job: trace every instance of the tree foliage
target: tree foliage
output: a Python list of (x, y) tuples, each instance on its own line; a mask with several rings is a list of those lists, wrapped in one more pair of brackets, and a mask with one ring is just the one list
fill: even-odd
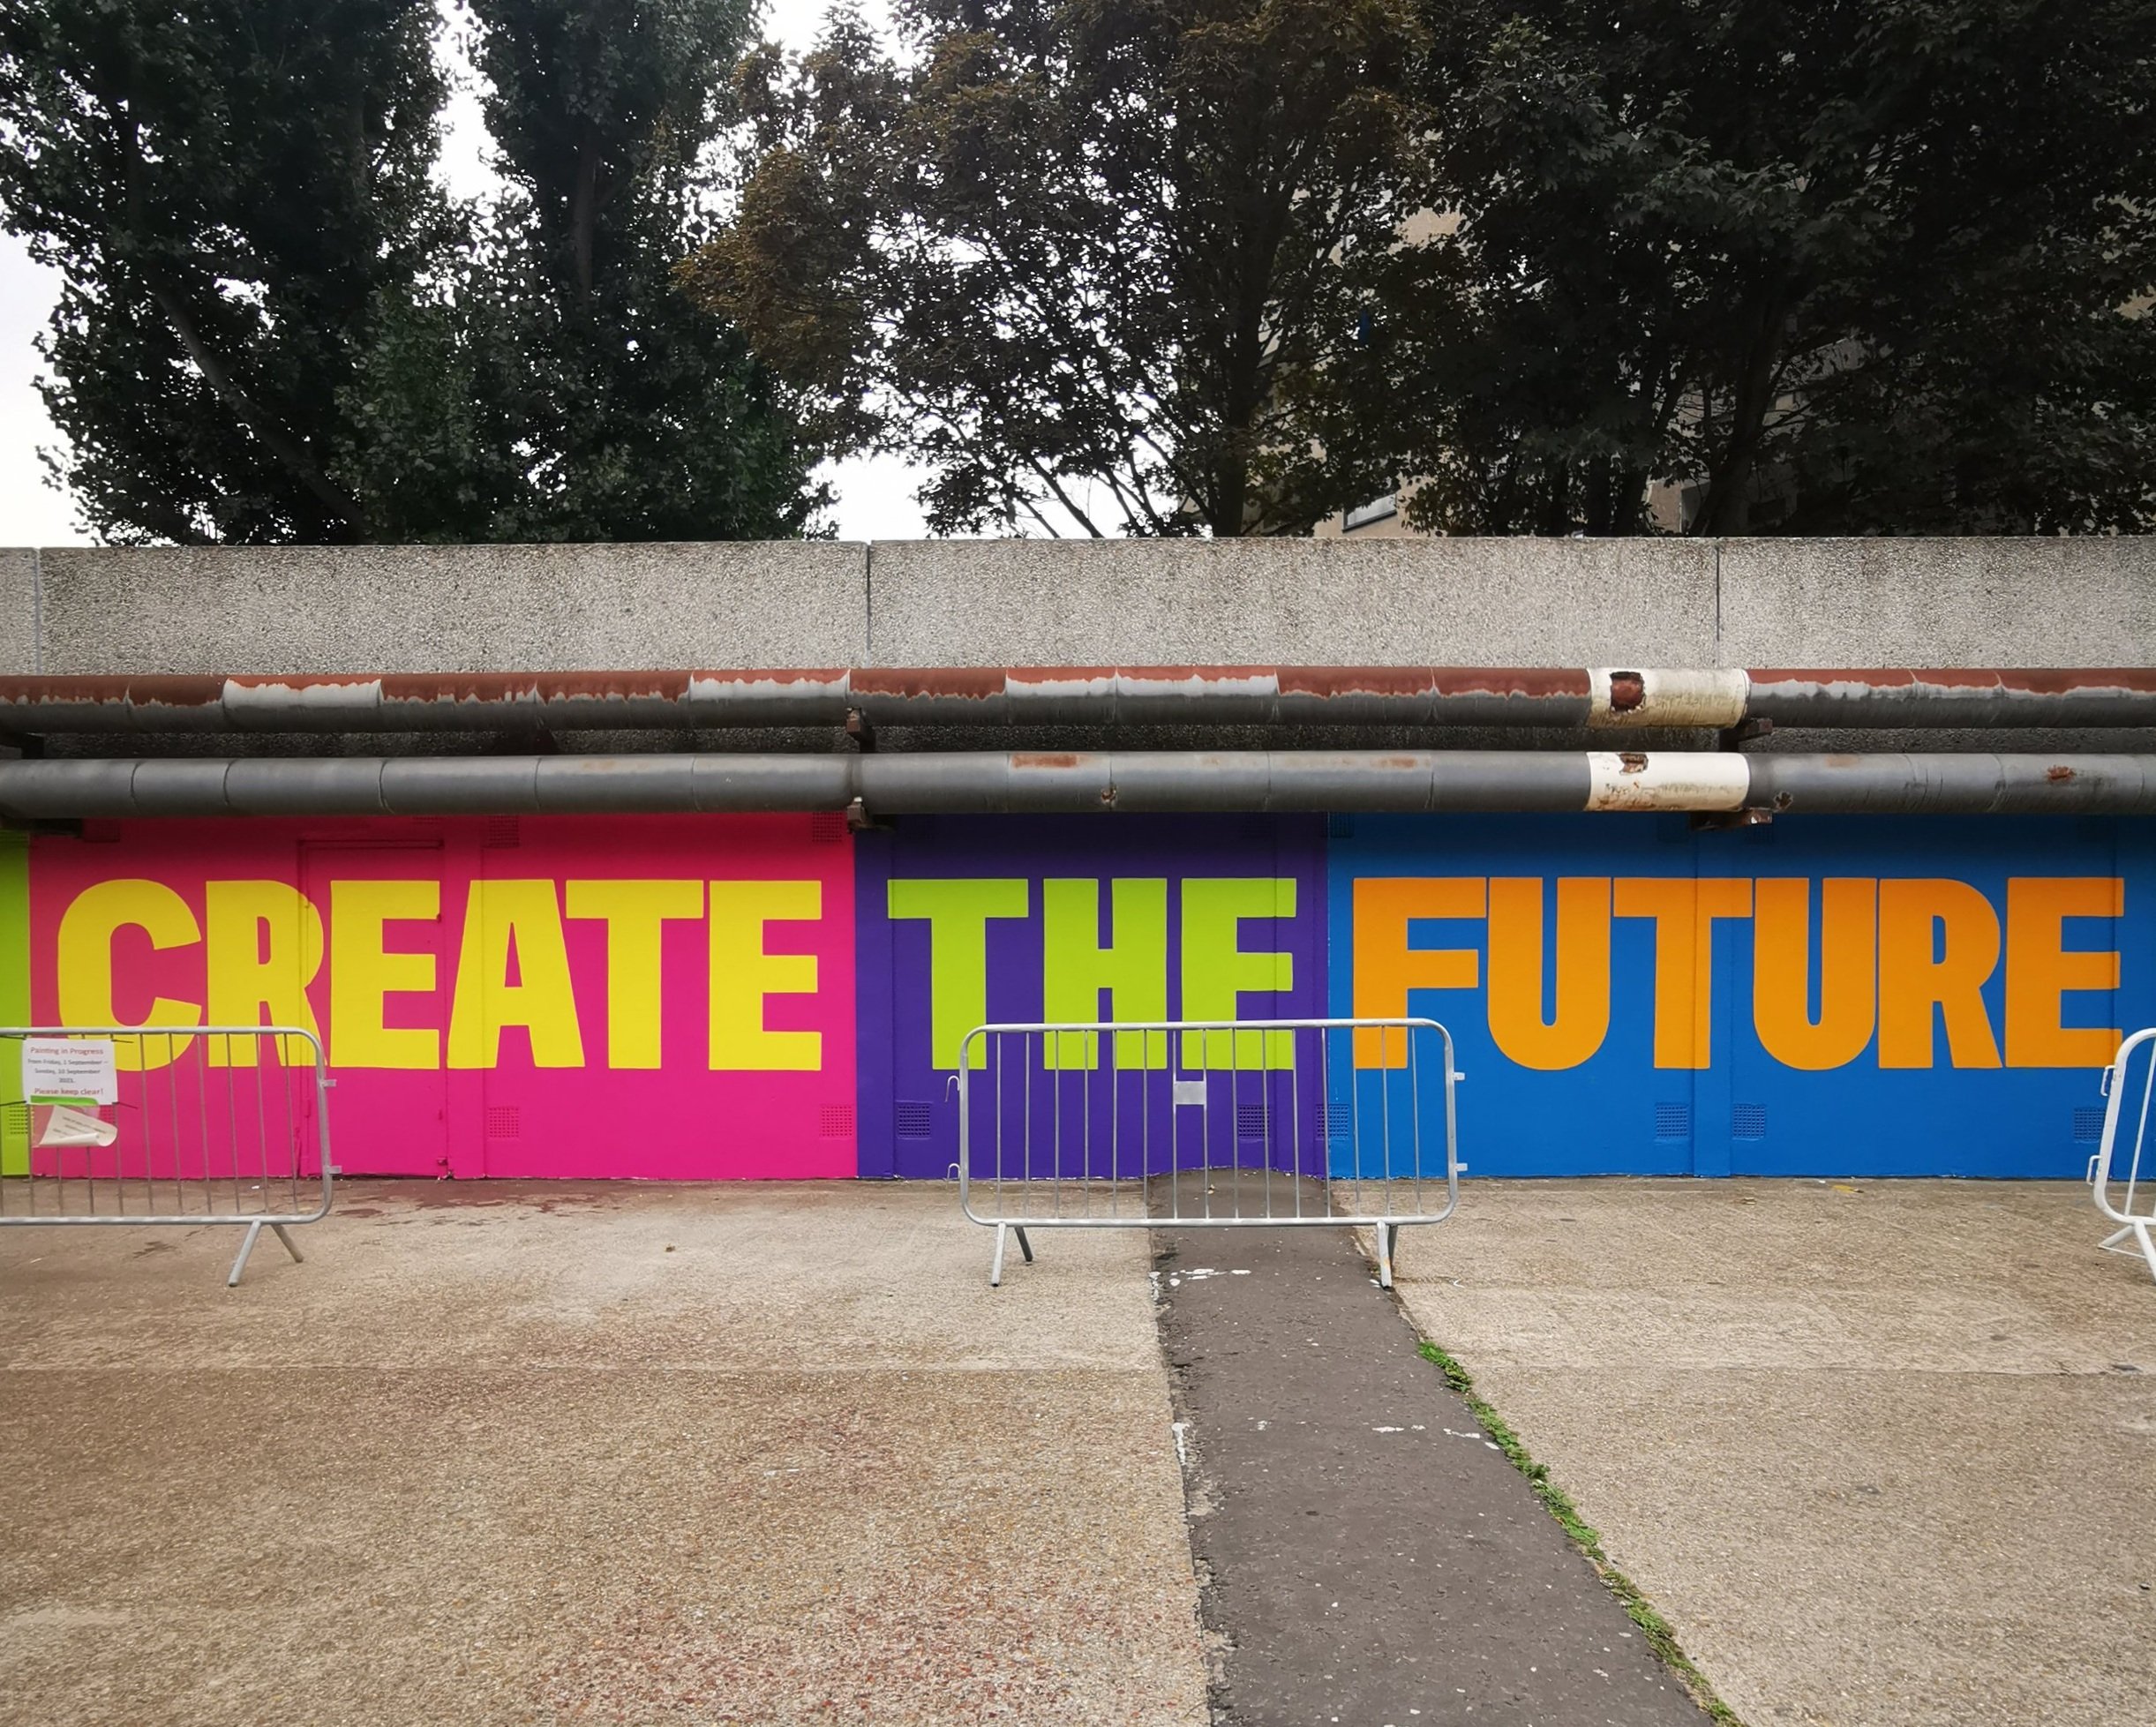
[(818, 395), (834, 435), (904, 447), (933, 470), (924, 501), (939, 532), (1021, 525), (1157, 534), (1294, 532), (1368, 488), (1342, 441), (1320, 437), (1334, 401), (1326, 370), (1357, 327), (1340, 259), (1388, 242), (1396, 222), (1405, 109), (1394, 94), (1417, 39), (1405, 0), (901, 0), (896, 11), (909, 63), (887, 59), (856, 16), (837, 12), (818, 50), (796, 63), (768, 48), (747, 61), (740, 83), (760, 152), (733, 222), (699, 254), (687, 277), (702, 300), (739, 324), (770, 362)]
[(2156, 280), (2156, 14), (2148, 0), (2090, 0), (2071, 13), (2023, 0), (1486, 0), (1431, 6), (1433, 49), (1418, 90), (1439, 120), (1422, 166), (1424, 195), (1463, 218), (1440, 252), (1394, 256), (1366, 283), (1383, 304), (1391, 387), (1416, 406), (1397, 462), (1431, 480), (1416, 502), (1425, 522), (1469, 531), (1633, 531), (1648, 477), (1692, 486), (1694, 531), (2081, 531), (2146, 529), (2156, 517), (2156, 321), (2137, 314)]
[(695, 238), (732, 69), (752, 26), (752, 0), (470, 0), (485, 117), (509, 191), (495, 218), (490, 312), (513, 364), (508, 419), (532, 451), (526, 482), (507, 505), (505, 538), (726, 538), (799, 532), (814, 501), (805, 486), (808, 452), (776, 389), (733, 328), (702, 314), (676, 287), (672, 272)]
[(431, 53), (432, 14), (421, 0), (214, 0), (184, 8), (102, 0), (0, 0), (0, 206), (38, 257), (64, 271), (63, 297), (44, 347), (53, 374), (46, 402), (70, 447), (61, 468), (94, 527), (120, 539), (340, 540), (364, 536), (366, 507), (337, 473), (346, 428), (336, 405), (354, 378), (370, 318), (379, 303), (409, 300), (447, 231), (449, 214), (428, 178), (443, 87)]
[(58, 465), (93, 526), (110, 538), (254, 541), (722, 537), (798, 532), (814, 502), (805, 478), (812, 457), (784, 395), (732, 333), (689, 305), (672, 286), (670, 268), (692, 244), (726, 75), (750, 24), (746, 0), (474, 0), (470, 27), (507, 191), (487, 208), (455, 208), (432, 182), (443, 90), (431, 0), (214, 0), (177, 9), (141, 0), (0, 0), (0, 199), (11, 227), (65, 274), (62, 304), (46, 342), (48, 402), (69, 447)]

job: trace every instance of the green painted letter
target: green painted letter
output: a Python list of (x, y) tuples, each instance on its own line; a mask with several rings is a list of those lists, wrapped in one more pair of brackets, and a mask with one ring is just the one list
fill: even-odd
[[(1276, 951), (1243, 952), (1238, 944), (1240, 920), (1289, 918), (1296, 913), (1297, 883), (1294, 878), (1191, 878), (1183, 882), (1182, 909), (1182, 1016), (1191, 1020), (1236, 1019), (1242, 994), (1286, 992), (1293, 987), (1293, 955)], [(1181, 1060), (1185, 1068), (1289, 1069), (1295, 1065), (1291, 1032), (1188, 1034)]]
[[(1100, 944), (1100, 882), (1093, 878), (1049, 879), (1044, 882), (1044, 1017), (1046, 1021), (1161, 1020), (1167, 1017), (1167, 882), (1160, 878), (1116, 879), (1112, 882), (1113, 936), (1108, 947)], [(1117, 1068), (1166, 1067), (1166, 1034), (1147, 1032), (1140, 1037), (1116, 1038)], [(1072, 1034), (1055, 1039), (1046, 1053), (1048, 1068), (1093, 1069), (1099, 1061), (1094, 1034)], [(1102, 1015), (1099, 995), (1108, 990), (1112, 1006)]]
[(1027, 882), (1023, 879), (892, 879), (888, 884), (888, 911), (892, 919), (927, 919), (930, 927), (931, 1007), (931, 1062), (937, 1069), (958, 1067), (960, 1040), (987, 1018), (986, 921), (994, 918), (1025, 918), (1031, 905)]

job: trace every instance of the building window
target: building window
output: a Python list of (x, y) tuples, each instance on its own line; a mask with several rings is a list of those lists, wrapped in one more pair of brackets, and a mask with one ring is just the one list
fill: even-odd
[(1343, 516), (1343, 531), (1350, 531), (1394, 516), (1397, 514), (1395, 494), (1387, 492), (1362, 506), (1348, 510)]

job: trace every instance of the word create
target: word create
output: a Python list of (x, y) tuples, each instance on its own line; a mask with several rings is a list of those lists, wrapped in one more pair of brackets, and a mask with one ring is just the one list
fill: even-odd
[[(672, 980), (664, 964), (671, 933), (702, 924), (704, 1055), (711, 1071), (820, 1071), (822, 1032), (769, 1026), (766, 1008), (774, 997), (815, 996), (820, 985), (817, 954), (770, 950), (771, 927), (816, 923), (823, 914), (822, 882), (809, 880), (489, 879), (470, 882), (453, 936), (445, 933), (442, 883), (428, 878), (334, 880), (323, 905), (279, 880), (207, 880), (199, 912), (173, 888), (150, 879), (99, 881), (74, 896), (59, 920), (56, 970), (59, 1015), (64, 1023), (171, 1028), (171, 1036), (132, 1040), (120, 1050), (124, 1068), (162, 1067), (185, 1052), (198, 1026), (270, 1025), (326, 1031), (330, 1062), (340, 1069), (490, 1069), (500, 1062), (506, 1032), (519, 1032), (536, 1068), (584, 1068), (592, 1035), (604, 1026), (605, 1067), (617, 1070), (658, 1069)], [(119, 1002), (116, 978), (137, 984), (162, 955), (186, 964), (199, 991)], [(581, 995), (570, 948), (596, 942), (603, 952), (603, 1008), (592, 978)], [(252, 1065), (259, 1040), (208, 1038), (210, 1065)], [(281, 1058), (310, 1059), (300, 1047)]]

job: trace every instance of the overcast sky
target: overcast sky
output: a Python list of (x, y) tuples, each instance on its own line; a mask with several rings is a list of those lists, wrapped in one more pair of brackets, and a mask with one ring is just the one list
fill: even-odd
[[(52, 485), (37, 452), (58, 440), (34, 385), (41, 364), (33, 344), (56, 302), (60, 277), (33, 262), (22, 240), (0, 233), (0, 545), (64, 545), (92, 543), (67, 496)], [(904, 462), (880, 456), (838, 464), (825, 471), (838, 493), (836, 520), (842, 538), (915, 538), (924, 532), (921, 513), (911, 496), (920, 481)], [(454, 68), (459, 86), (448, 107), (441, 175), (453, 193), (468, 196), (485, 191), (492, 182), (485, 161), (488, 145), (467, 67), (459, 60)], [(767, 0), (765, 34), (794, 49), (812, 41), (824, 10), (823, 0)], [(872, 18), (883, 16), (883, 8), (872, 0), (862, 9)]]

